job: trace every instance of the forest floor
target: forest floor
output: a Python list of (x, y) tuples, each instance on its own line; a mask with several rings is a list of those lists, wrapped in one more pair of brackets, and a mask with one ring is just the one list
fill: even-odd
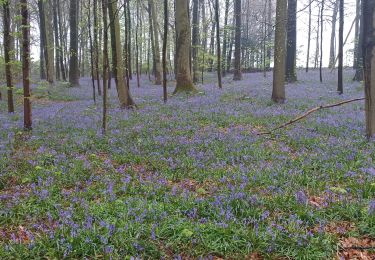
[(16, 90), (17, 113), (10, 115), (6, 114), (6, 102), (0, 102), (0, 259), (104, 258), (127, 259), (134, 257), (149, 259), (185, 259), (190, 258), (219, 259), (223, 258), (236, 259), (375, 259), (375, 142), (368, 142), (364, 136), (365, 127), (363, 101), (318, 112), (299, 122), (270, 136), (259, 136), (258, 133), (274, 127), (315, 106), (364, 96), (361, 84), (352, 82), (353, 71), (346, 70), (344, 95), (340, 96), (336, 93), (336, 74), (325, 71), (323, 84), (319, 83), (318, 71), (298, 72), (299, 82), (287, 86), (287, 104), (271, 103), (272, 76), (270, 72), (265, 79), (261, 73), (244, 74), (244, 81), (233, 82), (230, 76), (224, 78), (224, 90), (218, 90), (213, 74), (206, 78), (208, 83), (198, 86), (200, 92), (194, 96), (172, 96), (166, 105), (162, 103), (162, 87), (153, 86), (144, 76), (139, 89), (132, 80), (131, 92), (139, 108), (134, 111), (119, 110), (114, 86), (111, 91), (108, 135), (101, 135), (101, 104), (92, 104), (90, 79), (81, 79), (81, 88), (68, 88), (63, 84), (53, 87), (40, 83), (34, 85), (33, 110), (33, 132), (22, 132), (22, 90)]

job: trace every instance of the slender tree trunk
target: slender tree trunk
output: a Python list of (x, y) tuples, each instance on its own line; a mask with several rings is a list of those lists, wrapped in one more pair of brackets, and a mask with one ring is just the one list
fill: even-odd
[(167, 87), (167, 51), (168, 31), (168, 15), (169, 17), (168, 10), (168, 0), (164, 0), (164, 31), (163, 50), (163, 75), (163, 97), (164, 103), (166, 103), (168, 98)]
[(287, 0), (277, 0), (276, 13), (275, 41), (274, 59), (273, 86), (272, 99), (274, 102), (281, 103), (285, 102), (285, 69), (286, 47), (286, 37), (287, 15)]
[(272, 23), (272, 0), (268, 0), (268, 11), (267, 20), (268, 24), (267, 29), (267, 46), (268, 44), (267, 51), (267, 60), (266, 69), (270, 69), (271, 58), (272, 46), (271, 48), (272, 36), (272, 32), (273, 28)]
[(295, 69), (296, 69), (296, 50), (297, 32), (297, 28), (296, 23), (297, 19), (296, 15), (297, 13), (297, 0), (288, 0), (288, 11), (287, 34), (287, 47), (286, 70), (286, 81), (290, 83), (297, 81), (297, 77)]
[(93, 46), (93, 42), (91, 28), (91, 0), (88, 0), (88, 18), (87, 16), (88, 22), (88, 27), (90, 50), (90, 58), (91, 70), (91, 74), (93, 93), (93, 98), (95, 104), (96, 102), (96, 97), (95, 82), (94, 63), (94, 57), (93, 52), (94, 54)]
[(312, 13), (312, 6), (311, 8), (312, 2), (314, 0), (310, 0), (309, 5), (309, 13), (308, 30), (308, 45), (307, 49), (306, 66), (306, 72), (308, 72), (309, 68), (310, 53), (311, 41), (311, 29)]
[(340, 12), (339, 34), (339, 57), (338, 76), (338, 86), (337, 90), (339, 94), (343, 94), (343, 44), (344, 46), (343, 40), (344, 16), (344, 0), (339, 0), (340, 2), (339, 12)]
[(335, 67), (335, 62), (336, 56), (335, 52), (336, 34), (336, 25), (338, 9), (339, 4), (340, 0), (336, 0), (335, 4), (334, 2), (334, 7), (332, 17), (332, 26), (330, 42), (330, 51), (329, 64), (329, 68), (332, 69)]
[(139, 20), (140, 22), (139, 15), (139, 2), (137, 1), (136, 5), (137, 10), (135, 11), (137, 12), (136, 15), (137, 15), (136, 20), (137, 18), (136, 27), (136, 36), (135, 34), (136, 40), (136, 67), (137, 81), (137, 85), (138, 89), (140, 87), (140, 83), (139, 60), (139, 26)]
[(42, 80), (46, 79), (47, 78), (46, 71), (46, 64), (47, 56), (46, 51), (47, 53), (46, 47), (47, 43), (46, 42), (46, 32), (45, 13), (43, 0), (38, 0), (39, 21), (40, 41), (40, 76)]
[(159, 39), (158, 26), (157, 17), (155, 9), (155, 5), (154, 0), (149, 0), (150, 2), (151, 11), (153, 27), (154, 45), (154, 50), (155, 70), (155, 85), (161, 85), (162, 83), (161, 67), (160, 56)]
[(222, 64), (221, 55), (220, 36), (220, 25), (219, 8), (220, 8), (219, 4), (219, 0), (216, 0), (215, 10), (216, 28), (216, 34), (217, 38), (216, 43), (217, 41), (217, 69), (218, 81), (218, 85), (221, 90), (222, 86), (222, 77), (221, 72), (222, 74), (222, 67), (221, 69)]
[(56, 0), (53, 0), (53, 3), (51, 3), (51, 9), (52, 7), (51, 13), (53, 13), (53, 21), (54, 33), (55, 49), (54, 47), (55, 55), (55, 66), (56, 72), (55, 70), (56, 76), (56, 80), (60, 81), (61, 79), (60, 71), (61, 73), (60, 65), (60, 61), (61, 57), (60, 52), (59, 33), (58, 26), (58, 18), (57, 11)]
[(95, 76), (97, 81), (97, 85), (98, 95), (101, 96), (100, 76), (99, 67), (99, 58), (100, 58), (99, 54), (98, 35), (98, 10), (97, 0), (93, 0), (93, 9), (94, 15), (93, 13), (94, 25), (94, 34), (93, 45), (95, 56), (94, 54), (95, 72)]
[[(358, 49), (356, 54), (357, 58), (357, 65), (355, 69), (355, 75), (353, 79), (353, 80), (358, 81), (362, 81), (363, 79), (363, 61), (364, 63), (363, 56), (363, 49), (362, 47), (364, 42), (363, 25), (363, 19), (360, 19), (359, 31), (358, 44)], [(360, 9), (361, 14), (360, 17), (363, 17), (362, 8), (360, 8), (361, 10)], [(361, 3), (361, 5), (363, 5), (362, 0)]]
[(228, 23), (229, 5), (229, 0), (226, 0), (225, 3), (225, 8), (224, 27), (223, 43), (222, 58), (222, 75), (225, 76), (226, 74), (226, 63), (227, 47), (228, 29)]
[(24, 103), (24, 130), (32, 130), (32, 113), (31, 108), (30, 77), (30, 24), (28, 6), (28, 0), (20, 0), (21, 12), (22, 22), (21, 20), (22, 30), (22, 59), (23, 81)]
[(102, 124), (102, 133), (106, 135), (107, 129), (107, 87), (108, 63), (108, 17), (107, 19), (108, 14), (107, 9), (108, 11), (108, 0), (102, 0), (103, 25), (104, 28), (103, 33), (104, 33), (103, 38), (103, 91), (103, 103)]
[(53, 27), (53, 23), (50, 21), (53, 21), (52, 15), (52, 9), (53, 9), (51, 0), (45, 3), (45, 7), (44, 11), (46, 18), (45, 23), (46, 21), (45, 29), (46, 27), (46, 47), (47, 57), (46, 61), (47, 75), (47, 80), (50, 84), (54, 83), (55, 77), (55, 70), (54, 65), (55, 67), (54, 54), (54, 42)]
[(242, 27), (241, 18), (242, 17), (241, 12), (242, 5), (241, 4), (241, 0), (235, 0), (235, 19), (236, 23), (235, 34), (235, 52), (234, 71), (234, 75), (233, 80), (242, 80), (241, 63), (241, 25)]
[(320, 78), (320, 82), (323, 82), (322, 70), (323, 56), (323, 29), (324, 31), (323, 25), (324, 21), (323, 18), (323, 14), (324, 10), (325, 0), (322, 0), (321, 5), (320, 21), (321, 23), (320, 28), (321, 26), (320, 45)]
[(69, 10), (70, 14), (70, 51), (69, 72), (69, 81), (72, 86), (79, 86), (79, 80), (78, 47), (78, 28), (77, 19), (78, 14), (79, 2), (75, 0), (70, 0), (70, 6)]
[(64, 45), (65, 47), (64, 41), (62, 23), (62, 17), (60, 3), (58, 0), (54, 0), (55, 6), (56, 10), (57, 8), (58, 25), (59, 31), (58, 31), (60, 43), (60, 48), (58, 49), (60, 66), (62, 79), (64, 81), (66, 81), (66, 73), (64, 61)]
[(193, 81), (194, 83), (198, 82), (199, 78), (199, 68), (198, 70), (199, 62), (198, 58), (199, 42), (199, 4), (198, 0), (193, 0), (193, 7), (192, 34), (192, 49), (193, 69)]
[(176, 38), (177, 48), (176, 52), (177, 64), (177, 80), (176, 87), (174, 93), (183, 92), (195, 92), (196, 90), (194, 85), (192, 81), (190, 67), (190, 45), (191, 39), (189, 13), (189, 0), (176, 0), (176, 6), (175, 10), (176, 14)]
[(318, 10), (318, 19), (317, 23), (316, 40), (316, 47), (314, 63), (314, 68), (315, 70), (318, 66), (320, 50), (320, 46), (319, 42), (320, 36), (319, 38), (320, 30), (320, 20), (321, 8), (319, 5)]
[[(4, 46), (5, 71), (6, 77), (7, 89), (8, 113), (13, 113), (14, 111), (13, 92), (13, 80), (11, 66), (13, 51), (11, 47), (12, 37), (10, 33), (10, 25), (11, 21), (10, 12), (10, 6), (9, 1), (5, 1), (3, 4), (3, 24), (4, 36), (3, 40)], [(0, 98), (1, 100), (1, 96), (0, 94)]]
[(361, 0), (356, 0), (356, 13), (355, 28), (355, 32), (354, 47), (354, 51), (353, 68), (356, 69), (359, 65), (359, 60), (361, 60), (359, 56), (358, 55), (359, 46), (360, 24), (361, 6)]

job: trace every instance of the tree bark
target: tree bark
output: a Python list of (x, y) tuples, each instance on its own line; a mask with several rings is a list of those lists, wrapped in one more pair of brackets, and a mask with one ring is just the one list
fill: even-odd
[(216, 28), (216, 32), (217, 40), (216, 38), (217, 46), (217, 69), (218, 81), (218, 85), (221, 90), (222, 87), (222, 74), (221, 76), (222, 70), (221, 50), (220, 41), (220, 26), (219, 7), (219, 0), (216, 0), (215, 10)]
[(314, 0), (310, 0), (309, 3), (309, 10), (308, 33), (308, 44), (307, 49), (306, 66), (306, 72), (308, 72), (309, 68), (310, 56), (311, 38), (311, 30), (312, 12), (312, 6), (311, 8), (312, 2)]
[(323, 23), (324, 23), (323, 16), (325, 1), (326, 0), (322, 0), (321, 5), (320, 22), (321, 23), (320, 28), (321, 31), (320, 32), (320, 65), (319, 69), (320, 73), (320, 82), (323, 82), (322, 70), (323, 56)]
[(336, 57), (335, 52), (336, 34), (336, 24), (337, 18), (338, 8), (340, 1), (341, 0), (336, 0), (335, 4), (334, 2), (334, 7), (332, 17), (332, 26), (330, 42), (330, 53), (329, 64), (329, 68), (331, 69), (335, 67), (335, 61)]
[(338, 85), (337, 90), (339, 94), (343, 94), (343, 44), (344, 46), (343, 40), (344, 16), (344, 0), (340, 0), (339, 12), (340, 12), (339, 32), (339, 53), (338, 57), (339, 62), (338, 69)]
[(287, 47), (286, 70), (286, 81), (290, 83), (297, 81), (296, 68), (296, 54), (297, 28), (296, 24), (297, 18), (296, 19), (297, 9), (297, 0), (288, 0), (288, 11), (287, 34)]
[(193, 0), (193, 6), (192, 33), (192, 50), (193, 70), (193, 81), (194, 83), (198, 82), (199, 78), (199, 67), (198, 69), (199, 63), (198, 57), (199, 43), (199, 4), (198, 0)]
[(287, 0), (277, 0), (276, 13), (275, 41), (274, 60), (273, 85), (272, 100), (277, 103), (285, 103), (285, 68), (286, 46), (286, 36), (287, 14)]
[(190, 30), (190, 22), (188, 13), (189, 11), (188, 0), (176, 0), (176, 6), (175, 10), (176, 14), (176, 38), (177, 48), (176, 52), (177, 72), (177, 80), (176, 87), (174, 93), (185, 92), (195, 92), (196, 89), (192, 81), (190, 67), (190, 43), (191, 39)]
[(242, 6), (241, 4), (241, 0), (235, 0), (235, 20), (236, 24), (235, 31), (235, 51), (234, 58), (235, 56), (234, 67), (234, 73), (233, 80), (242, 80), (241, 63), (241, 33), (242, 27), (241, 29), (242, 24), (241, 19), (241, 10)]
[(167, 87), (167, 51), (168, 31), (168, 15), (169, 17), (168, 10), (168, 0), (164, 0), (164, 30), (163, 49), (163, 56), (162, 60), (163, 64), (163, 97), (164, 103), (166, 103), (168, 98)]
[(120, 31), (120, 27), (118, 15), (117, 10), (117, 0), (112, 0), (108, 2), (111, 33), (112, 58), (112, 70), (114, 74), (120, 106), (122, 108), (134, 108), (135, 104), (131, 97), (127, 83), (125, 79), (125, 74), (123, 61), (122, 56), (121, 38)]
[(372, 138), (375, 137), (375, 55), (374, 57), (375, 49), (375, 18), (374, 20), (375, 12), (375, 0), (362, 0), (362, 17), (363, 33), (364, 37), (363, 46), (364, 73), (365, 85), (365, 103), (366, 125), (366, 133), (368, 138)]
[(79, 74), (78, 53), (78, 28), (77, 19), (78, 14), (79, 2), (75, 0), (70, 0), (70, 9), (69, 7), (70, 19), (69, 23), (70, 25), (70, 51), (69, 72), (69, 81), (72, 86), (79, 86)]
[[(8, 110), (9, 114), (14, 112), (13, 89), (13, 77), (11, 67), (12, 58), (10, 58), (14, 55), (11, 53), (15, 50), (12, 49), (12, 37), (10, 33), (10, 25), (11, 21), (10, 12), (10, 5), (8, 0), (3, 3), (3, 11), (4, 41), (3, 39), (4, 49), (5, 69), (7, 88), (7, 94)], [(0, 97), (1, 99), (1, 94)]]
[(153, 27), (154, 45), (154, 49), (155, 71), (155, 85), (162, 85), (162, 81), (160, 55), (159, 39), (158, 26), (157, 17), (155, 9), (155, 5), (154, 0), (149, 0), (150, 2), (152, 18)]
[(20, 0), (21, 12), (22, 22), (21, 20), (22, 30), (22, 61), (23, 81), (24, 103), (24, 130), (32, 130), (32, 113), (31, 108), (30, 77), (30, 24), (28, 6), (28, 0)]

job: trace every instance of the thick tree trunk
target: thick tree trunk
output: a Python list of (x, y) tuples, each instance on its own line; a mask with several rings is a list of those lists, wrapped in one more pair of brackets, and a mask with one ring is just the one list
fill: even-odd
[(189, 7), (188, 5), (189, 1), (187, 0), (176, 0), (176, 38), (177, 48), (176, 52), (177, 70), (177, 80), (176, 87), (174, 93), (183, 92), (195, 92), (196, 89), (192, 81), (190, 67), (190, 43), (191, 39), (190, 32)]
[(121, 42), (120, 27), (119, 20), (117, 10), (117, 0), (111, 0), (108, 4), (109, 9), (109, 13), (111, 33), (112, 57), (112, 68), (115, 78), (118, 96), (120, 103), (120, 108), (133, 108), (135, 105), (130, 94), (128, 86), (125, 78), (124, 63), (123, 65), (122, 52)]
[(285, 69), (286, 47), (286, 36), (287, 14), (287, 0), (277, 0), (276, 13), (275, 41), (274, 60), (273, 85), (272, 100), (277, 103), (281, 103), (285, 102)]
[(287, 47), (286, 70), (286, 81), (290, 83), (297, 81), (296, 68), (296, 50), (297, 32), (297, 28), (296, 24), (297, 18), (296, 16), (297, 12), (297, 0), (288, 0), (288, 11), (287, 34)]
[(344, 0), (339, 0), (340, 2), (339, 12), (340, 12), (339, 32), (339, 53), (338, 58), (339, 62), (338, 69), (338, 85), (337, 90), (339, 94), (343, 94), (343, 44), (344, 46), (343, 40), (344, 16)]
[(20, 0), (22, 22), (21, 20), (22, 28), (22, 59), (23, 81), (24, 103), (24, 130), (32, 130), (32, 117), (31, 104), (30, 81), (30, 22), (29, 17), (28, 4), (27, 0)]
[[(10, 12), (10, 5), (9, 1), (5, 1), (3, 4), (3, 24), (4, 36), (3, 40), (4, 46), (5, 71), (6, 76), (7, 90), (8, 112), (11, 113), (15, 112), (14, 111), (13, 92), (13, 80), (11, 67), (13, 52), (14, 51), (11, 46), (12, 46), (12, 37), (10, 33), (10, 25), (11, 21)], [(0, 97), (1, 99), (1, 95), (0, 93)]]
[(356, 16), (355, 25), (355, 29), (354, 38), (355, 36), (354, 43), (354, 51), (353, 68), (355, 69), (357, 68), (361, 59), (360, 58), (358, 55), (359, 45), (360, 26), (361, 4), (361, 0), (356, 0)]
[(78, 53), (78, 28), (77, 19), (78, 14), (79, 2), (75, 0), (70, 0), (70, 6), (69, 10), (70, 14), (70, 22), (69, 20), (70, 28), (70, 51), (69, 72), (69, 81), (72, 86), (79, 86), (79, 74)]
[(241, 4), (241, 0), (235, 0), (235, 19), (236, 23), (235, 32), (235, 51), (234, 58), (235, 56), (234, 67), (234, 73), (233, 80), (242, 80), (241, 63), (241, 32), (242, 28), (241, 17), (242, 17), (241, 12), (242, 5)]
[(366, 123), (366, 133), (368, 138), (372, 138), (375, 137), (375, 54), (375, 32), (375, 0), (362, 0), (362, 17), (363, 33), (364, 37), (363, 46), (364, 73), (365, 85), (365, 101)]

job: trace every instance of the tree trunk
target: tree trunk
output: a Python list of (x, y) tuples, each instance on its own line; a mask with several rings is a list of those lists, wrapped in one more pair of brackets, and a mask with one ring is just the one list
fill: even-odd
[(70, 51), (69, 72), (69, 81), (72, 86), (79, 86), (79, 74), (78, 53), (78, 28), (77, 19), (78, 14), (79, 2), (75, 0), (70, 0), (70, 9), (69, 7), (70, 19), (69, 23), (70, 25)]
[(319, 57), (320, 49), (319, 41), (320, 37), (319, 38), (320, 28), (320, 18), (321, 8), (319, 5), (318, 10), (318, 14), (316, 35), (316, 48), (314, 62), (314, 68), (315, 70), (318, 66)]
[(65, 81), (66, 81), (66, 73), (64, 61), (64, 50), (65, 44), (62, 26), (62, 16), (61, 11), (60, 2), (56, 0), (54, 0), (55, 7), (57, 10), (58, 23), (58, 27), (59, 31), (58, 32), (60, 43), (60, 47), (58, 50), (59, 55), (59, 59), (61, 71), (62, 80)]
[(112, 70), (114, 74), (120, 106), (122, 108), (133, 108), (135, 105), (131, 97), (127, 83), (125, 79), (125, 74), (123, 61), (122, 56), (121, 38), (120, 31), (120, 27), (118, 15), (117, 10), (117, 0), (111, 0), (108, 4), (109, 11), (110, 25), (111, 36), (112, 56)]
[(216, 31), (217, 41), (216, 39), (217, 45), (217, 69), (218, 81), (218, 85), (221, 90), (222, 87), (222, 77), (221, 72), (222, 74), (222, 67), (221, 69), (222, 64), (221, 55), (220, 36), (220, 27), (219, 8), (219, 0), (216, 0), (215, 11), (216, 27)]
[(311, 30), (312, 12), (312, 6), (311, 8), (312, 2), (314, 0), (310, 0), (309, 3), (309, 13), (308, 30), (308, 45), (307, 49), (306, 66), (306, 72), (308, 72), (309, 68), (310, 53), (311, 41)]
[(338, 9), (339, 4), (340, 0), (336, 0), (335, 4), (334, 2), (334, 7), (332, 17), (332, 25), (330, 43), (330, 49), (329, 64), (329, 68), (332, 69), (335, 67), (335, 62), (336, 56), (335, 52), (336, 34), (336, 25)]
[(365, 90), (365, 101), (366, 123), (366, 133), (368, 138), (372, 138), (375, 137), (375, 55), (374, 57), (375, 49), (375, 22), (374, 18), (375, 14), (375, 0), (362, 0), (362, 10), (363, 40), (363, 52), (364, 68)]
[[(356, 70), (355, 75), (353, 80), (358, 81), (362, 81), (363, 79), (363, 50), (362, 46), (364, 41), (363, 26), (363, 21), (364, 20), (360, 19), (359, 32), (358, 43), (358, 47), (356, 55), (357, 57), (357, 65), (355, 69)], [(360, 14), (362, 14), (362, 10), (360, 10)], [(363, 17), (363, 15), (360, 15), (360, 17)], [(362, 6), (362, 1), (361, 4)]]
[(340, 0), (340, 5), (339, 10), (340, 14), (339, 31), (339, 53), (338, 58), (339, 62), (338, 69), (338, 86), (337, 90), (339, 94), (343, 94), (343, 44), (344, 46), (343, 40), (344, 16), (344, 0)]
[(60, 64), (60, 58), (61, 60), (60, 51), (59, 35), (58, 30), (58, 18), (57, 11), (56, 0), (53, 0), (53, 3), (51, 3), (51, 9), (52, 7), (51, 13), (53, 13), (53, 23), (54, 33), (55, 49), (54, 47), (55, 55), (55, 66), (56, 72), (55, 70), (56, 76), (56, 80), (60, 81), (61, 79), (60, 71), (61, 73)]
[(354, 35), (355, 39), (354, 40), (354, 51), (353, 68), (355, 69), (357, 68), (359, 64), (359, 59), (360, 61), (358, 54), (359, 45), (360, 25), (361, 5), (361, 0), (356, 0), (356, 14), (355, 27), (355, 31)]
[(3, 4), (3, 22), (4, 36), (3, 40), (4, 48), (5, 70), (7, 87), (7, 92), (8, 110), (9, 114), (14, 112), (13, 91), (13, 80), (11, 67), (13, 52), (15, 51), (11, 49), (12, 43), (12, 37), (10, 33), (10, 25), (11, 21), (10, 12), (10, 6), (9, 1), (5, 1)]
[(199, 78), (199, 67), (198, 69), (199, 63), (198, 57), (199, 43), (199, 4), (198, 0), (193, 0), (193, 7), (192, 34), (192, 50), (193, 70), (193, 81), (194, 83), (198, 82)]
[(152, 18), (153, 27), (154, 45), (154, 49), (155, 71), (155, 85), (161, 85), (162, 83), (161, 67), (160, 56), (159, 37), (158, 29), (157, 14), (156, 16), (155, 5), (154, 0), (149, 0), (150, 2)]
[(98, 13), (97, 6), (98, 8), (97, 1), (98, 0), (93, 0), (93, 9), (94, 15), (93, 13), (94, 25), (93, 45), (94, 51), (94, 61), (95, 71), (94, 73), (97, 80), (97, 85), (98, 95), (101, 96), (100, 76), (99, 69), (99, 54), (98, 35), (98, 20), (97, 15), (98, 17)]
[(225, 76), (226, 74), (226, 61), (227, 49), (228, 23), (229, 5), (229, 0), (226, 0), (225, 3), (225, 8), (224, 27), (223, 43), (222, 58), (222, 75)]
[(320, 32), (320, 65), (320, 82), (323, 82), (322, 70), (323, 56), (323, 29), (324, 31), (323, 24), (324, 20), (323, 19), (323, 14), (324, 10), (325, 0), (322, 0), (321, 5), (320, 22), (321, 23), (320, 28), (321, 31)]
[(43, 0), (38, 0), (39, 21), (40, 41), (40, 78), (43, 80), (47, 78), (46, 71), (46, 59), (47, 61), (46, 52), (46, 44), (47, 46), (46, 39), (46, 27), (44, 9), (44, 4)]
[(22, 28), (22, 59), (23, 81), (24, 103), (24, 130), (32, 130), (32, 119), (31, 102), (30, 97), (31, 99), (30, 86), (30, 21), (28, 8), (28, 4), (27, 0), (20, 0), (21, 12), (22, 22), (21, 20)]
[(242, 27), (241, 29), (242, 24), (241, 23), (241, 10), (242, 6), (241, 4), (241, 0), (235, 0), (235, 20), (236, 24), (235, 31), (235, 51), (234, 58), (235, 56), (234, 67), (234, 73), (233, 80), (242, 80), (241, 63), (241, 33)]
[(286, 70), (286, 81), (290, 83), (297, 81), (296, 68), (296, 54), (297, 28), (296, 24), (297, 18), (296, 16), (297, 12), (297, 0), (288, 0), (288, 11), (287, 34), (287, 47)]
[(168, 96), (167, 89), (167, 51), (168, 31), (168, 15), (169, 17), (168, 10), (168, 0), (164, 0), (164, 30), (163, 49), (163, 56), (162, 60), (163, 64), (163, 99), (165, 104), (167, 101)]
[(196, 89), (192, 81), (190, 67), (190, 43), (191, 39), (190, 32), (189, 8), (188, 3), (189, 5), (189, 0), (176, 0), (176, 6), (175, 10), (176, 14), (176, 38), (177, 48), (176, 52), (177, 70), (177, 80), (176, 87), (174, 93), (183, 92), (195, 92)]
[(275, 41), (274, 60), (273, 85), (272, 100), (277, 103), (281, 103), (285, 102), (285, 69), (286, 47), (286, 36), (287, 14), (287, 0), (277, 0), (276, 13)]
[[(108, 63), (108, 30), (106, 29), (104, 30), (103, 31), (104, 35), (103, 36), (103, 85), (103, 104), (102, 123), (102, 133), (106, 135), (107, 127), (107, 87)], [(102, 0), (103, 25), (104, 28), (108, 28), (108, 0)]]

